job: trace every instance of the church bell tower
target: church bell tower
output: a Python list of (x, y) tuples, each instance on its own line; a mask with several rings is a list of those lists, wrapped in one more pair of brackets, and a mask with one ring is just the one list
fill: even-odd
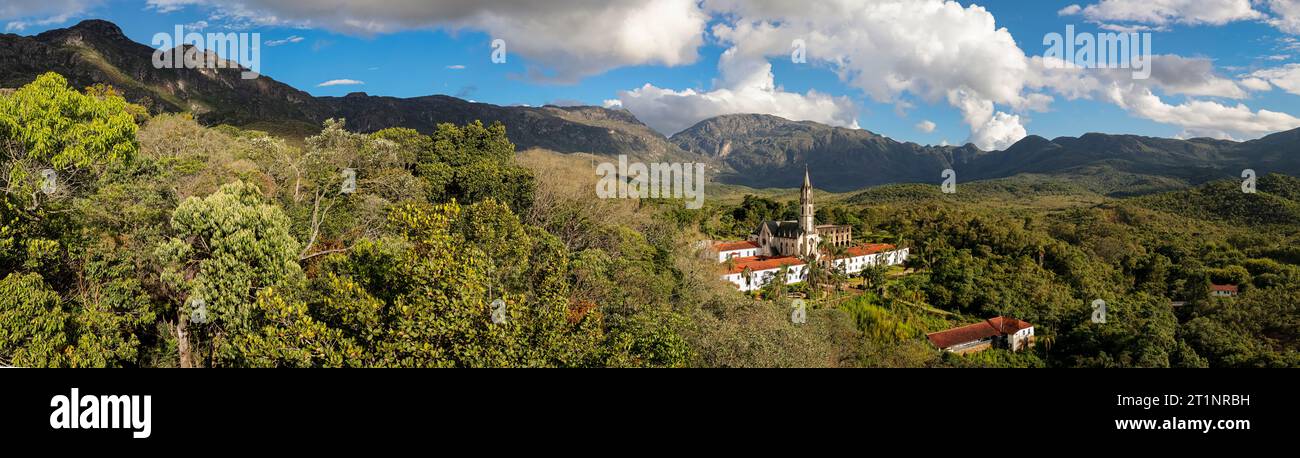
[(820, 240), (815, 224), (815, 211), (809, 172), (805, 164), (805, 178), (801, 190), (799, 224), (800, 233), (798, 237), (799, 255), (820, 258), (818, 248)]
[(815, 217), (815, 212), (809, 173), (807, 166), (805, 166), (805, 178), (801, 189), (799, 226), (802, 232), (806, 234), (813, 234), (816, 232), (814, 219)]

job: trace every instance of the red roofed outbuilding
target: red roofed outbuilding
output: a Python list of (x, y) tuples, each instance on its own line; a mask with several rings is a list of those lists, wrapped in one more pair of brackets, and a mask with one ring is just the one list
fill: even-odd
[(1218, 297), (1234, 297), (1238, 295), (1239, 289), (1237, 285), (1225, 285), (1211, 284), (1211, 295)]
[(755, 257), (759, 255), (760, 246), (756, 243), (749, 241), (740, 241), (738, 242), (723, 242), (715, 243), (713, 247), (714, 251), (718, 254), (718, 262), (722, 262), (732, 258), (738, 258)]
[(995, 346), (1019, 351), (1032, 346), (1034, 339), (1034, 328), (1032, 324), (1012, 318), (999, 316), (981, 322), (943, 331), (927, 334), (927, 339), (938, 348), (947, 351), (962, 354), (981, 351)]

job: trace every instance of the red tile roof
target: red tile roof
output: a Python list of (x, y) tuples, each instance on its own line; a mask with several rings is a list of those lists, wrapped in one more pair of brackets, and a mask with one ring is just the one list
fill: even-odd
[(741, 241), (739, 242), (719, 242), (714, 245), (715, 250), (719, 252), (724, 252), (759, 248), (758, 244), (748, 241)]
[(731, 258), (734, 263), (734, 268), (729, 270), (728, 274), (734, 274), (743, 272), (747, 268), (754, 272), (780, 268), (784, 265), (794, 266), (806, 264), (802, 261), (795, 257), (788, 256), (784, 257), (759, 257)]
[(988, 323), (993, 327), (997, 329), (1003, 334), (1012, 334), (1018, 331), (1032, 327), (1032, 325), (1026, 322), (1012, 318), (999, 316), (988, 320)]
[(847, 257), (858, 257), (887, 251), (891, 251), (895, 249), (895, 246), (891, 244), (864, 244), (851, 247), (847, 250)]
[(1029, 323), (1011, 318), (999, 316), (982, 322), (943, 331), (927, 334), (927, 338), (937, 347), (941, 349), (1002, 335), (1010, 334), (1033, 326)]
[(1234, 293), (1238, 292), (1238, 286), (1234, 285), (1224, 285), (1212, 284), (1211, 289), (1213, 291), (1225, 291)]

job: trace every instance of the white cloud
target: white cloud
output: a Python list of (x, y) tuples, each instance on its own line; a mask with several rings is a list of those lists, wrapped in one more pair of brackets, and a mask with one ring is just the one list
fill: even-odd
[[(1300, 95), (1300, 64), (1289, 64), (1282, 67), (1256, 71), (1250, 75), (1253, 79), (1265, 81), (1292, 94)], [(1268, 90), (1267, 83), (1263, 89), (1251, 89), (1258, 90)], [(1257, 83), (1251, 83), (1257, 85)]]
[(28, 19), (33, 18), (66, 17), (83, 13), (101, 4), (101, 0), (6, 0), (0, 3), (0, 20)]
[(1269, 8), (1274, 15), (1268, 22), (1273, 26), (1284, 32), (1291, 34), (1300, 34), (1300, 0), (1268, 0), (1268, 4)]
[(937, 126), (934, 122), (928, 120), (924, 120), (914, 125), (915, 129), (921, 132), (926, 133), (932, 133), (936, 130)]
[(1004, 150), (1027, 136), (1027, 131), (1021, 123), (1019, 115), (1014, 115), (998, 112), (985, 123), (976, 127), (968, 141), (985, 150)]
[[(815, 91), (792, 93), (779, 86), (768, 59), (789, 57), (791, 41), (799, 37), (807, 43), (809, 65), (827, 68), (877, 102), (893, 104), (902, 112), (913, 102), (946, 103), (960, 111), (975, 143), (986, 149), (1008, 144), (1024, 133), (1027, 112), (1048, 110), (1054, 96), (1097, 99), (1119, 104), (1131, 114), (1195, 131), (1209, 129), (1199, 114), (1218, 113), (1228, 116), (1219, 133), (1245, 137), (1289, 123), (1288, 115), (1196, 98), (1243, 99), (1265, 87), (1294, 88), (1288, 66), (1230, 79), (1216, 74), (1213, 60), (1157, 55), (1150, 80), (1133, 81), (1129, 70), (1046, 70), (1040, 57), (1028, 57), (985, 8), (940, 0), (802, 0), (558, 0), (547, 2), (520, 2), (509, 0), (227, 0), (145, 0), (153, 11), (170, 12), (189, 7), (205, 8), (210, 23), (301, 26), (362, 35), (416, 29), (473, 30), (506, 40), (510, 55), (523, 57), (533, 78), (570, 81), (616, 68), (643, 65), (678, 66), (695, 62), (709, 23), (715, 40), (729, 49), (709, 90), (658, 87), (650, 84), (620, 93), (617, 103), (661, 130), (672, 132), (713, 114), (755, 112), (855, 127), (857, 110), (852, 100)], [(1100, 0), (1061, 8), (1059, 15), (1079, 15), (1114, 30), (1164, 29), (1174, 24), (1219, 24), (1247, 20), (1261, 20), (1290, 33), (1300, 32), (1300, 0)], [(8, 0), (0, 3), (0, 20), (8, 20), (10, 30), (102, 5), (102, 0)], [(1122, 97), (1110, 97), (1115, 87), (1124, 88)], [(1180, 95), (1179, 104), (1160, 99)]]
[(1175, 23), (1194, 25), (1206, 24), (1213, 25), (1221, 25), (1236, 21), (1264, 19), (1265, 15), (1251, 7), (1251, 0), (1104, 0), (1083, 8), (1081, 12), (1084, 17), (1097, 22), (1117, 21), (1161, 25)]
[[(533, 78), (569, 82), (615, 68), (638, 65), (678, 66), (694, 63), (698, 57), (697, 49), (702, 46), (708, 17), (693, 0), (558, 0), (542, 2), (521, 2), (509, 0), (446, 0), (435, 2), (424, 0), (232, 0), (147, 0), (150, 6), (160, 11), (173, 11), (187, 6), (202, 5), (229, 17), (255, 20), (259, 23), (318, 27), (350, 34), (371, 35), (415, 29), (479, 30), (506, 42), (508, 54), (524, 56), (533, 66), (528, 72)], [(484, 59), (492, 51), (485, 47)]]
[(364, 85), (365, 83), (361, 81), (350, 79), (336, 79), (323, 82), (317, 85), (317, 87), (349, 86), (350, 85)]
[(286, 44), (297, 43), (304, 41), (303, 37), (294, 35), (284, 39), (266, 41), (265, 44), (266, 46), (271, 47), (281, 46)]
[(1271, 83), (1264, 79), (1253, 77), (1240, 79), (1239, 84), (1245, 88), (1252, 91), (1268, 91), (1272, 89)]
[(1168, 27), (1164, 26), (1156, 27), (1138, 24), (1128, 25), (1110, 24), (1105, 23), (1097, 25), (1100, 29), (1119, 33), (1134, 33), (1160, 31), (1168, 31)]
[(1158, 122), (1184, 127), (1184, 137), (1209, 137), (1230, 139), (1253, 138), (1279, 131), (1289, 130), (1300, 127), (1300, 119), (1285, 113), (1264, 110), (1252, 111), (1244, 103), (1233, 106), (1202, 100), (1190, 100), (1178, 105), (1166, 103), (1148, 89), (1135, 86), (1124, 87), (1115, 83), (1105, 91), (1107, 99), (1138, 116)]
[[(953, 92), (961, 92), (961, 98), (979, 101), (974, 104), (952, 104), (961, 110), (974, 135), (989, 128), (983, 124), (992, 121), (998, 111), (973, 113), (966, 110), (999, 104), (1018, 109), (1042, 108), (1046, 98), (1024, 94), (1028, 69), (1025, 55), (1005, 28), (998, 28), (992, 14), (980, 6), (964, 7), (957, 2), (937, 0), (883, 0), (866, 3), (850, 0), (828, 0), (797, 2), (722, 0), (705, 0), (705, 7), (737, 19), (714, 26), (713, 34), (743, 58), (788, 58), (793, 39), (806, 41), (809, 60), (835, 70), (842, 80), (881, 103), (902, 103), (904, 94), (911, 94), (931, 103), (954, 99)], [(1008, 139), (981, 143), (982, 148), (994, 147)], [(1003, 116), (996, 119), (1007, 122), (1018, 117)], [(1015, 129), (996, 129), (1014, 136)], [(980, 134), (980, 140), (996, 137)]]
[(724, 114), (757, 113), (768, 114), (799, 121), (808, 120), (841, 127), (858, 128), (856, 117), (856, 105), (846, 97), (835, 97), (815, 91), (810, 91), (804, 94), (788, 92), (775, 85), (770, 63), (762, 60), (740, 61), (730, 49), (720, 58), (721, 78), (712, 91), (676, 90), (661, 88), (648, 84), (636, 89), (619, 92), (617, 100), (607, 100), (604, 105), (610, 108), (625, 108), (650, 127), (666, 135), (671, 135), (706, 119)]
[[(1247, 90), (1258, 90), (1261, 81), (1240, 80), (1235, 81), (1216, 75), (1207, 60), (1164, 55), (1153, 58), (1151, 79), (1134, 81), (1129, 70), (1094, 70), (1075, 68), (1048, 68), (1037, 72), (1038, 78), (1030, 84), (1049, 88), (1071, 99), (1097, 99), (1115, 104), (1133, 116), (1183, 128), (1185, 136), (1205, 136), (1218, 138), (1247, 139), (1300, 126), (1300, 120), (1285, 113), (1263, 110), (1253, 111), (1241, 102), (1234, 105), (1194, 98), (1198, 96), (1241, 99), (1249, 96)], [(1182, 103), (1172, 104), (1162, 99), (1155, 91), (1170, 95), (1182, 95), (1186, 98)], [(1030, 61), (1035, 69), (1044, 67), (1044, 58), (1036, 57)]]
[[(1216, 74), (1213, 60), (1169, 55), (1153, 56), (1151, 78), (1134, 81), (1132, 69), (1047, 69), (1041, 57), (1027, 57), (1005, 29), (997, 28), (995, 18), (983, 8), (936, 0), (883, 0), (864, 5), (850, 0), (805, 1), (800, 3), (705, 0), (704, 7), (726, 19), (713, 27), (713, 35), (730, 48), (714, 91), (670, 90), (649, 85), (620, 94), (620, 104), (654, 127), (671, 133), (709, 115), (742, 110), (772, 113), (794, 111), (787, 105), (740, 103), (735, 87), (773, 88), (768, 58), (788, 59), (792, 39), (805, 40), (809, 60), (832, 69), (847, 83), (882, 103), (906, 104), (903, 94), (910, 94), (932, 103), (944, 101), (959, 110), (972, 135), (966, 140), (985, 150), (1005, 148), (1026, 135), (1024, 111), (1046, 111), (1053, 99), (1046, 90), (1070, 99), (1095, 98), (1119, 104), (1133, 115), (1179, 126), (1189, 131), (1206, 131), (1209, 126), (1195, 115), (1219, 109), (1233, 118), (1216, 133), (1249, 137), (1287, 123), (1266, 111), (1252, 112), (1243, 105), (1231, 107), (1214, 102), (1197, 101), (1195, 97), (1243, 99), (1250, 95), (1241, 82)], [(1214, 8), (1164, 1), (1156, 5), (1185, 7), (1185, 11), (1154, 16), (1153, 20), (1212, 23), (1234, 16)], [(1133, 88), (1130, 93), (1149, 94), (1151, 98), (1113, 98), (1105, 96), (1113, 85)], [(1170, 106), (1155, 93), (1187, 97), (1184, 104)], [(737, 75), (759, 78), (756, 82), (737, 84)], [(761, 70), (736, 70), (762, 64)], [(1142, 17), (1135, 10), (1123, 18)], [(1111, 9), (1121, 4), (1103, 2)], [(848, 122), (837, 117), (838, 126)]]
[(9, 32), (21, 32), (32, 26), (37, 27), (55, 25), (65, 23), (74, 17), (82, 15), (101, 4), (101, 0), (4, 0), (0, 5), (0, 20), (7, 20), (4, 31)]
[(1150, 89), (1157, 89), (1168, 95), (1215, 97), (1239, 99), (1248, 97), (1246, 90), (1236, 81), (1216, 73), (1213, 60), (1203, 58), (1187, 58), (1175, 55), (1156, 55), (1150, 57), (1149, 63), (1151, 71), (1148, 79), (1134, 79), (1132, 69), (1086, 69), (1064, 65), (1058, 59), (1056, 65), (1047, 65), (1053, 58), (1031, 57), (1031, 87), (1047, 87), (1069, 99), (1088, 98), (1092, 94), (1104, 90), (1113, 83), (1138, 86)]
[(1201, 58), (1189, 58), (1173, 55), (1154, 55), (1151, 64), (1152, 72), (1150, 78), (1145, 81), (1169, 94), (1177, 94), (1193, 96), (1221, 97), (1239, 99), (1247, 96), (1246, 92), (1239, 87), (1233, 80), (1217, 75), (1212, 60)]
[(155, 10), (161, 13), (169, 13), (181, 10), (182, 9), (187, 6), (199, 5), (206, 2), (203, 0), (147, 0), (145, 8)]

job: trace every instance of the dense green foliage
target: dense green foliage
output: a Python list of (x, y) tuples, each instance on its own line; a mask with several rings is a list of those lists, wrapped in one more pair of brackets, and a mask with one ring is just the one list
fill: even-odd
[[(801, 327), (790, 324), (787, 305), (753, 300), (734, 293), (716, 279), (715, 266), (695, 259), (687, 241), (695, 236), (652, 215), (553, 187), (540, 188), (534, 171), (518, 163), (502, 125), (442, 125), (429, 137), (408, 129), (388, 129), (371, 134), (348, 132), (342, 120), (330, 120), (319, 133), (298, 143), (228, 126), (204, 128), (185, 115), (143, 116), (106, 87), (77, 92), (52, 73), (15, 93), (0, 95), (0, 143), (5, 191), (0, 209), (0, 365), (39, 366), (437, 367), (524, 366), (535, 367), (836, 366), (855, 362), (856, 332), (843, 312), (818, 311)], [(44, 169), (54, 170), (58, 185), (48, 190)]]
[[(795, 218), (796, 202), (759, 197), (689, 211), (677, 202), (599, 201), (552, 171), (522, 161), (500, 125), (442, 125), (430, 136), (404, 128), (357, 134), (335, 119), (300, 143), (227, 126), (204, 128), (185, 115), (146, 116), (105, 87), (78, 92), (53, 73), (0, 98), (0, 365), (51, 367), (684, 367), (815, 366), (1004, 367), (1300, 367), (1300, 248), (1300, 179), (1263, 176), (1257, 194), (1242, 194), (1234, 182), (1219, 182), (1171, 193), (1119, 199), (1096, 191), (1114, 184), (1061, 182), (1037, 176), (962, 185), (954, 196), (920, 185), (884, 186), (847, 198), (818, 198), (818, 222), (853, 226), (856, 240), (907, 245), (914, 254), (905, 268), (872, 268), (851, 279), (833, 269), (814, 269), (808, 282), (743, 294), (718, 279), (719, 263), (701, 257), (694, 240), (741, 238), (763, 220)], [(941, 353), (924, 335), (998, 315), (1020, 318), (1036, 325), (1037, 343), (1032, 352), (989, 351), (965, 357)], [(807, 322), (792, 321), (791, 293), (808, 297)], [(1210, 297), (1210, 283), (1240, 285), (1239, 298)], [(1107, 322), (1091, 321), (1095, 300), (1107, 303)]]
[[(1300, 367), (1300, 312), (1295, 291), (1300, 290), (1300, 257), (1296, 257), (1298, 179), (1277, 175), (1260, 178), (1258, 193), (1242, 193), (1240, 182), (1221, 181), (1182, 191), (1116, 200), (1085, 192), (1075, 195), (1068, 184), (1045, 184), (1021, 178), (965, 185), (955, 195), (944, 196), (933, 186), (913, 185), (885, 186), (819, 206), (819, 222), (854, 223), (859, 240), (892, 242), (898, 240), (912, 249), (908, 275), (896, 276), (877, 289), (881, 273), (869, 272), (860, 275), (866, 292), (852, 299), (826, 305), (849, 311), (872, 350), (864, 353), (863, 365), (890, 365), (1154, 367)], [(1036, 325), (1037, 344), (1034, 352), (1018, 354), (1000, 350), (967, 357), (926, 354), (924, 334), (1000, 315), (1023, 319)], [(781, 202), (750, 196), (734, 207), (716, 207), (690, 217), (705, 231), (724, 237), (735, 237), (743, 226), (763, 217), (790, 217), (792, 201)], [(1047, 208), (1024, 204), (1047, 194), (1100, 200), (1098, 204), (1072, 204), (1072, 199), (1060, 199)], [(1211, 283), (1240, 285), (1240, 297), (1220, 298), (1210, 296)], [(1106, 323), (1094, 323), (1092, 303), (1100, 299), (1107, 305)]]

